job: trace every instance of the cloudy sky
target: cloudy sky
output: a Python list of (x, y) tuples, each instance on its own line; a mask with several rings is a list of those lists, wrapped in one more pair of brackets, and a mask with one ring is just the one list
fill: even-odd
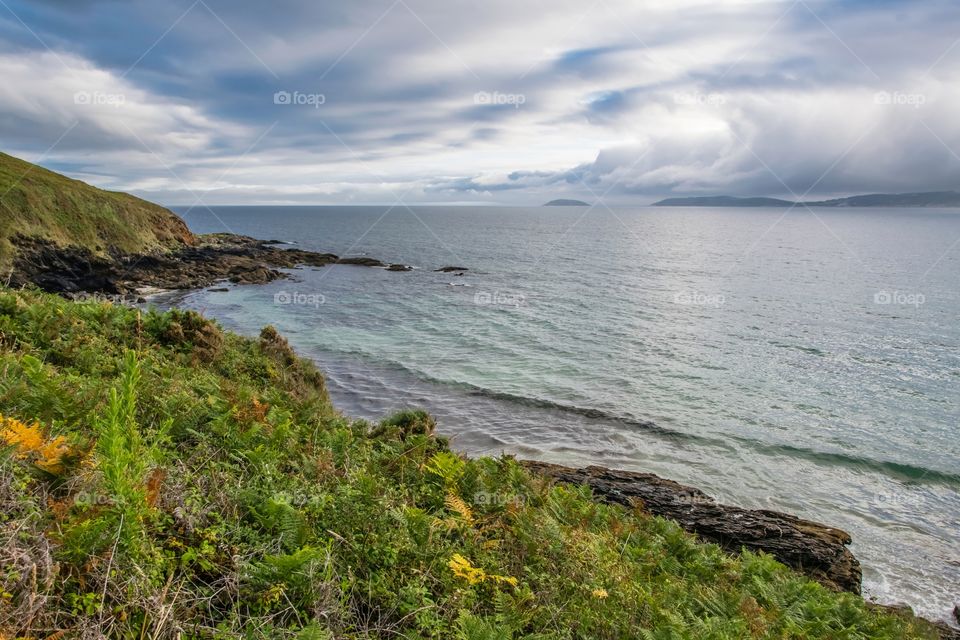
[(165, 204), (352, 203), (538, 203), (558, 196), (640, 205), (665, 195), (718, 193), (821, 197), (856, 193), (960, 189), (960, 9), (954, 0), (937, 1), (543, 0), (468, 2), (464, 0), (164, 0), (0, 0), (0, 149), (103, 187), (129, 191)]

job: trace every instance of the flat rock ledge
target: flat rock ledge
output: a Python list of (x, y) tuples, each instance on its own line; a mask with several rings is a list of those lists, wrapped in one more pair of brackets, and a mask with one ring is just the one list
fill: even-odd
[(733, 553), (739, 553), (742, 548), (769, 553), (784, 564), (835, 590), (861, 594), (861, 565), (846, 546), (852, 541), (850, 535), (844, 531), (775, 511), (747, 509), (719, 504), (700, 490), (648, 473), (613, 470), (596, 466), (573, 468), (544, 462), (522, 461), (523, 465), (533, 472), (562, 482), (589, 486), (597, 497), (603, 501), (629, 506), (639, 503), (646, 512), (676, 521), (682, 528)]

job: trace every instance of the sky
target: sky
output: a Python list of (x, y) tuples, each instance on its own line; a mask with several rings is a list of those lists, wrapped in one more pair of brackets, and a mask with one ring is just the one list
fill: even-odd
[(166, 205), (467, 203), (530, 205), (561, 197), (630, 205), (674, 195), (760, 195), (809, 199), (865, 193), (960, 189), (960, 6), (954, 1), (539, 0), (468, 2), (464, 0), (162, 0), (0, 0), (0, 149), (104, 188), (127, 191)]

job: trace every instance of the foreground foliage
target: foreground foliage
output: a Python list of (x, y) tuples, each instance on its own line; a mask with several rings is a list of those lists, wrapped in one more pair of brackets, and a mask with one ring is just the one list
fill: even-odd
[(74, 303), (38, 293), (0, 289), (0, 536), (0, 638), (44, 638), (456, 638), (476, 640), (523, 638), (935, 638), (921, 622), (872, 611), (856, 596), (832, 593), (764, 556), (729, 557), (714, 546), (701, 544), (666, 520), (595, 503), (586, 491), (533, 478), (510, 458), (465, 460), (433, 434), (433, 419), (419, 411), (403, 411), (376, 425), (339, 416), (331, 407), (320, 372), (295, 356), (275, 330), (266, 328), (257, 341), (238, 337), (191, 312), (150, 313), (94, 302)]

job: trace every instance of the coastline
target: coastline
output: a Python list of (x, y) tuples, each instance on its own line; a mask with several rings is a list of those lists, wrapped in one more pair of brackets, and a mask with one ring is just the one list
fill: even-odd
[[(574, 468), (542, 462), (524, 461), (523, 465), (531, 471), (564, 483), (588, 485), (599, 500), (643, 509), (676, 522), (705, 541), (716, 542), (730, 553), (737, 554), (743, 548), (769, 553), (785, 564), (832, 589), (860, 594), (860, 564), (846, 546), (852, 541), (846, 532), (784, 513), (765, 510), (750, 510), (719, 504), (697, 489), (649, 474), (598, 467)], [(389, 265), (373, 258), (340, 258), (334, 254), (275, 248), (276, 242), (229, 234), (205, 235), (203, 245), (170, 255), (121, 257), (114, 262), (92, 262), (89, 256), (78, 256), (87, 269), (69, 269), (73, 279), (56, 279), (52, 291), (73, 296), (90, 291), (79, 288), (81, 284), (102, 283), (93, 293), (127, 293), (133, 290), (148, 295), (161, 291), (180, 290), (186, 292), (227, 282), (235, 284), (261, 284), (290, 276), (270, 267), (293, 268), (300, 266), (323, 267), (334, 264), (349, 264), (401, 271), (403, 265)], [(48, 267), (33, 274), (23, 274), (24, 278), (43, 288), (49, 287), (52, 281), (42, 278)], [(52, 254), (62, 263), (78, 257), (68, 252)], [(944, 638), (956, 638), (955, 631), (943, 626)], [(34, 265), (51, 263), (49, 252), (46, 261), (33, 261)], [(440, 271), (465, 268), (442, 267), (434, 270)], [(896, 611), (897, 607), (876, 606)], [(126, 271), (118, 271), (126, 263)]]
[[(722, 560), (715, 555), (713, 560), (701, 559), (710, 563), (703, 568), (708, 572), (702, 578), (706, 581), (700, 584), (697, 571), (682, 579), (693, 580), (692, 590), (708, 589), (720, 577), (713, 574), (715, 570), (705, 568), (717, 563), (721, 566), (741, 566), (750, 567), (759, 562), (764, 568), (746, 569), (748, 576), (754, 570), (771, 580), (772, 589), (778, 584), (793, 586), (788, 589), (805, 589), (810, 597), (821, 598), (835, 606), (843, 602), (856, 603), (855, 607), (862, 611), (878, 610), (876, 615), (890, 625), (903, 624), (910, 626), (929, 624), (914, 616), (911, 611), (872, 606), (851, 593), (836, 593), (836, 587), (844, 588), (834, 578), (843, 573), (834, 571), (832, 575), (822, 569), (814, 576), (822, 583), (829, 582), (831, 588), (825, 589), (802, 579), (801, 575), (811, 576), (811, 567), (801, 560), (795, 568), (803, 571), (789, 571), (768, 559), (764, 559), (763, 554), (738, 554), (739, 548), (743, 546), (754, 550), (775, 552), (779, 542), (780, 559), (790, 559), (783, 552), (788, 548), (783, 546), (784, 538), (790, 538), (805, 548), (813, 549), (809, 534), (815, 530), (821, 538), (825, 536), (833, 543), (840, 543), (825, 551), (826, 555), (848, 560), (848, 566), (854, 567), (852, 556), (848, 556), (844, 546), (847, 538), (845, 533), (781, 514), (752, 513), (744, 510), (722, 508), (697, 490), (646, 474), (636, 474), (600, 468), (578, 470), (540, 463), (519, 464), (511, 458), (479, 458), (474, 460), (447, 451), (448, 443), (444, 438), (433, 436), (435, 423), (426, 413), (407, 410), (396, 414), (373, 425), (360, 421), (352, 428), (360, 430), (362, 440), (370, 443), (374, 447), (371, 451), (384, 451), (387, 457), (382, 462), (372, 462), (373, 468), (380, 469), (390, 468), (401, 460), (408, 469), (397, 477), (390, 474), (384, 476), (385, 488), (392, 486), (389, 482), (399, 482), (398, 487), (404, 486), (404, 473), (425, 473), (439, 475), (447, 486), (446, 495), (441, 491), (439, 499), (441, 504), (446, 503), (448, 509), (459, 515), (460, 521), (452, 519), (450, 526), (457, 528), (469, 525), (469, 530), (473, 529), (478, 514), (501, 514), (495, 517), (510, 517), (516, 507), (512, 500), (536, 500), (529, 506), (539, 513), (568, 504), (564, 509), (573, 507), (573, 511), (561, 518), (560, 522), (570, 522), (591, 513), (602, 514), (593, 526), (599, 527), (594, 535), (615, 536), (617, 542), (600, 544), (599, 549), (621, 548), (630, 544), (630, 535), (623, 538), (625, 531), (617, 522), (640, 522), (654, 534), (667, 536), (664, 541), (674, 540), (668, 544), (682, 545), (676, 551), (665, 548), (659, 553), (665, 553), (664, 560), (669, 563), (681, 562), (675, 569), (655, 568), (651, 578), (666, 570), (668, 575), (682, 567), (685, 558), (700, 557), (696, 554), (718, 554), (724, 556), (721, 550), (725, 549), (730, 556), (730, 560)], [(139, 350), (150, 352), (157, 347), (161, 348), (152, 357), (165, 358), (163, 349), (174, 349), (169, 353), (182, 355), (176, 361), (182, 371), (192, 371), (196, 366), (218, 371), (222, 365), (218, 364), (218, 354), (232, 353), (231, 358), (235, 358), (240, 354), (236, 348), (247, 349), (243, 345), (253, 346), (256, 341), (228, 334), (194, 312), (173, 310), (160, 315), (150, 313), (150, 319), (142, 324), (143, 329), (138, 329), (135, 336), (126, 331), (127, 340), (133, 340)], [(299, 410), (304, 417), (312, 414), (318, 401), (327, 407), (324, 411), (331, 411), (322, 375), (312, 364), (297, 357), (286, 341), (272, 327), (267, 327), (260, 333), (259, 348), (249, 352), (245, 357), (266, 358), (275, 363), (266, 370), (278, 366), (282, 367), (270, 375), (273, 383), (256, 378), (258, 384), (268, 384), (261, 393), (269, 393), (273, 385), (279, 385), (283, 393), (293, 393), (292, 398), (303, 398), (307, 403)], [(269, 427), (264, 431), (258, 427), (251, 431), (242, 431), (231, 435), (227, 432), (221, 432), (215, 425), (213, 431), (208, 434), (195, 430), (181, 431), (179, 438), (185, 438), (188, 443), (202, 442), (215, 449), (223, 437), (242, 438), (268, 438), (263, 442), (272, 442), (274, 438), (290, 433), (287, 427), (282, 427), (282, 422), (272, 427), (268, 426), (282, 419), (282, 414), (266, 413), (269, 406), (279, 402), (278, 396), (269, 396), (271, 405), (261, 404), (255, 397), (246, 401), (252, 403), (252, 408), (243, 409), (241, 413), (236, 413), (239, 409), (228, 404), (215, 410), (224, 411), (233, 419), (248, 421), (255, 426), (261, 421)], [(517, 494), (511, 483), (491, 494), (486, 494), (482, 488), (479, 493), (470, 494), (467, 487), (457, 489), (457, 493), (462, 492), (473, 505), (469, 505), (460, 498), (450, 498), (450, 482), (461, 473), (454, 470), (463, 465), (479, 470), (488, 468), (492, 471), (502, 469), (496, 473), (508, 473), (499, 483), (510, 477), (509, 473), (521, 473), (520, 478), (528, 478), (522, 481), (529, 484), (524, 493), (532, 490), (532, 494), (523, 493)], [(56, 305), (60, 311), (46, 316), (59, 317), (76, 331), (78, 326), (75, 318), (84, 317), (87, 328), (95, 332), (106, 331), (99, 323), (104, 314), (109, 314), (113, 317), (122, 317), (140, 327), (142, 322), (140, 312), (133, 313), (130, 309), (119, 308), (111, 309), (111, 305), (79, 305), (74, 308), (67, 309), (62, 302), (56, 303), (51, 295), (49, 300), (42, 301), (46, 305)], [(183, 498), (177, 497), (183, 490), (175, 477), (166, 483), (161, 475), (150, 481), (162, 486), (165, 497), (162, 503), (162, 513), (172, 513), (175, 535), (193, 532), (196, 526), (178, 510)], [(325, 525), (330, 536), (348, 549), (357, 544), (357, 537), (353, 541), (341, 534), (348, 533), (348, 520), (340, 520), (347, 515), (341, 508), (331, 513), (332, 520)], [(345, 490), (350, 488), (349, 476), (341, 476), (329, 467), (330, 462), (324, 462), (321, 456), (320, 466), (308, 473), (318, 473), (330, 483), (331, 490), (337, 491), (336, 487), (341, 487)], [(38, 294), (24, 293), (14, 293), (14, 300), (8, 295), (5, 301), (5, 308), (23, 318), (39, 317), (34, 310), (17, 303), (20, 295), (36, 300)], [(734, 540), (738, 530), (748, 530), (756, 525), (772, 534), (776, 530), (781, 530), (779, 535), (754, 536), (753, 542)], [(125, 357), (128, 370), (127, 379), (133, 381), (140, 379), (133, 351), (127, 351)], [(311, 459), (318, 453), (309, 449), (301, 451), (296, 447), (287, 446), (276, 449), (274, 455), (284, 455), (288, 452)], [(562, 484), (577, 484), (585, 481), (594, 490), (593, 501), (586, 493), (561, 489)], [(714, 540), (721, 543), (721, 547), (697, 544), (693, 540), (696, 536), (703, 542), (710, 542), (707, 532), (710, 527), (718, 527), (715, 532), (723, 532)], [(115, 505), (121, 518), (132, 506), (123, 502), (117, 502), (108, 495), (103, 506)], [(697, 535), (691, 536), (681, 533), (681, 538), (675, 532), (683, 530), (683, 513), (687, 514), (688, 523), (701, 531), (692, 531)], [(332, 447), (336, 452), (338, 433), (345, 434), (342, 427), (335, 427), (328, 437), (332, 440), (323, 447)], [(308, 478), (298, 478), (307, 470), (297, 465), (290, 467), (291, 478), (297, 478), (296, 482), (306, 482)], [(649, 556), (642, 545), (633, 552), (644, 554), (631, 561), (635, 562), (641, 557), (651, 558), (659, 568), (659, 561), (654, 560), (659, 555)], [(575, 527), (569, 533), (574, 536), (567, 544), (583, 544), (578, 535), (579, 528)], [(938, 633), (939, 637), (951, 639), (957, 637), (943, 627)], [(787, 524), (795, 528), (795, 535), (783, 536), (782, 528)], [(745, 529), (735, 522), (745, 516), (752, 520)], [(423, 448), (424, 452), (416, 454), (424, 459), (409, 459), (411, 452)], [(344, 424), (344, 417), (331, 416), (335, 424)], [(709, 522), (699, 514), (713, 513), (713, 523)], [(507, 575), (520, 574), (522, 568), (515, 566)], [(614, 503), (612, 511), (602, 508), (603, 502)], [(151, 499), (148, 494), (147, 506), (151, 508), (159, 498)], [(636, 588), (642, 588), (643, 580), (639, 583), (624, 583), (619, 587), (626, 588), (627, 584), (634, 584)], [(309, 427), (303, 435), (316, 434), (315, 427)], [(491, 502), (477, 496), (493, 495), (496, 499)], [(542, 497), (524, 497), (525, 495), (538, 496), (555, 496), (546, 502)], [(122, 330), (123, 324), (114, 322), (114, 331)], [(201, 397), (192, 402), (200, 401), (201, 406), (209, 406)], [(548, 507), (550, 500), (559, 500), (554, 507)], [(807, 553), (806, 558), (811, 559), (816, 557), (816, 553)], [(145, 336), (151, 342), (145, 345), (140, 342)], [(597, 593), (607, 594), (606, 589), (594, 589)], [(366, 552), (358, 550), (361, 558), (367, 558)], [(106, 333), (98, 340), (111, 340)], [(854, 591), (856, 584), (847, 585), (849, 591)], [(664, 515), (663, 519), (651, 518), (651, 515)], [(135, 512), (130, 510), (128, 515), (133, 517)], [(434, 451), (438, 451), (431, 459), (430, 454)], [(747, 576), (740, 576), (737, 580), (743, 580)], [(154, 384), (161, 382), (154, 377)], [(289, 549), (296, 549), (296, 542)], [(517, 471), (507, 472), (511, 467)], [(724, 584), (726, 580), (720, 580), (719, 584)], [(459, 564), (470, 563), (464, 560)], [(109, 583), (109, 570), (106, 578)], [(154, 339), (161, 341), (153, 344)], [(136, 544), (131, 540), (128, 545)], [(243, 482), (252, 482), (252, 478)], [(597, 541), (601, 538), (589, 538)], [(925, 634), (917, 637), (929, 637)], [(508, 501), (501, 503), (501, 498)], [(300, 505), (296, 500), (293, 505)], [(283, 508), (294, 508), (289, 505)], [(536, 526), (533, 531), (540, 530)], [(147, 332), (141, 336), (141, 331)], [(520, 566), (526, 566), (524, 561)], [(471, 555), (480, 551), (475, 550)], [(76, 502), (81, 505), (86, 503)]]
[(195, 244), (187, 244), (169, 251), (135, 254), (96, 255), (88, 249), (79, 247), (62, 247), (44, 239), (18, 237), (13, 240), (17, 251), (9, 278), (9, 284), (14, 287), (32, 284), (48, 292), (124, 294), (154, 292), (158, 290), (183, 290), (204, 288), (222, 282), (237, 284), (261, 284), (290, 277), (277, 269), (307, 266), (320, 267), (335, 264), (383, 268), (389, 271), (402, 271), (410, 269), (406, 265), (385, 263), (375, 258), (365, 256), (341, 257), (331, 253), (321, 253), (299, 249), (278, 241), (264, 240), (236, 234), (219, 233), (196, 236)]
[[(545, 462), (523, 461), (526, 468), (559, 481), (589, 486), (600, 500), (630, 506), (637, 502), (651, 513), (676, 521), (686, 530), (736, 553), (743, 548), (763, 551), (832, 589), (860, 594), (861, 573), (859, 564), (847, 547), (852, 538), (846, 532), (780, 512), (741, 509), (717, 503), (704, 492), (654, 475), (597, 467), (575, 469)], [(350, 264), (399, 271), (403, 265), (390, 265), (369, 257), (341, 258), (331, 253), (320, 253), (291, 248), (277, 249), (278, 242), (231, 234), (198, 235), (199, 244), (165, 255), (119, 256), (112, 260), (98, 259), (78, 251), (57, 248), (46, 242), (21, 243), (20, 274), (12, 282), (24, 284), (26, 280), (50, 292), (83, 295), (135, 293), (148, 296), (179, 290), (185, 293), (222, 284), (262, 284), (290, 276), (272, 267), (293, 268), (302, 266), (323, 267), (334, 264)], [(49, 275), (50, 264), (67, 266), (63, 274)], [(466, 267), (438, 266), (435, 272), (466, 271)]]

